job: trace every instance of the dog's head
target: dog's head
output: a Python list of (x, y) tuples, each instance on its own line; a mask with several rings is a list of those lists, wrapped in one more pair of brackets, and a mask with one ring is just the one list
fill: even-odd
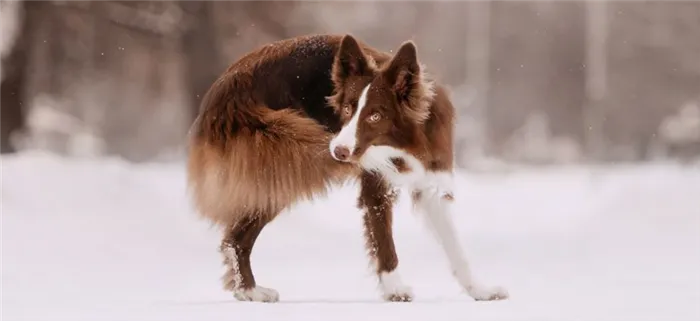
[[(330, 143), (329, 150), (335, 160), (346, 162), (364, 163), (369, 158), (378, 158), (378, 153), (383, 160), (372, 160), (385, 162), (395, 156), (387, 155), (399, 153), (414, 142), (416, 134), (422, 124), (430, 115), (430, 107), (434, 94), (432, 83), (424, 75), (417, 57), (416, 47), (413, 42), (407, 41), (402, 44), (391, 59), (378, 66), (372, 58), (364, 53), (357, 41), (351, 35), (345, 35), (342, 40), (334, 61), (332, 72), (332, 79), (334, 83), (334, 95), (328, 98), (329, 103), (341, 117), (343, 124), (341, 131)], [(376, 152), (367, 153), (368, 149)]]

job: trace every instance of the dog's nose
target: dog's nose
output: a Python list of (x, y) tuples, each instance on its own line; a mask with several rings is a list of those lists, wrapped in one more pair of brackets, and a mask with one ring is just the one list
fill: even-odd
[(338, 146), (334, 148), (334, 154), (335, 158), (341, 161), (344, 161), (348, 159), (350, 155), (350, 151), (347, 147), (343, 146)]

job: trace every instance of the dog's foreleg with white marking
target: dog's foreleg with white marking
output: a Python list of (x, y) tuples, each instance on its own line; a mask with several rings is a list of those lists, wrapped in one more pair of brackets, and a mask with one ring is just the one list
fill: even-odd
[(471, 297), (477, 300), (495, 300), (506, 299), (509, 295), (503, 287), (486, 287), (475, 281), (472, 275), (469, 263), (459, 242), (453, 222), (450, 216), (453, 203), (453, 192), (451, 186), (451, 176), (446, 174), (425, 186), (420, 186), (413, 191), (413, 202), (414, 208), (424, 219), (425, 223), (438, 241), (448, 260), (454, 276)]
[(398, 267), (399, 263), (395, 248), (392, 232), (392, 210), (396, 195), (382, 178), (374, 173), (364, 172), (361, 177), (361, 189), (358, 204), (363, 213), (365, 240), (370, 260), (377, 275), (383, 299), (387, 301), (402, 302), (412, 301), (413, 296), (411, 288), (403, 283)]

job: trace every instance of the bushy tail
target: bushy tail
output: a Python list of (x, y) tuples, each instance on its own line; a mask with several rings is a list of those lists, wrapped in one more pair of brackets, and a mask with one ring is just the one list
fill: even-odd
[[(212, 109), (203, 109), (193, 129), (190, 145), (188, 169), (188, 182), (193, 194), (195, 204), (200, 214), (219, 224), (229, 224), (246, 215), (277, 215), (281, 210), (299, 200), (309, 199), (316, 194), (324, 194), (330, 183), (340, 182), (356, 170), (352, 166), (332, 160), (328, 147), (332, 135), (315, 121), (291, 109), (273, 110), (263, 106), (245, 105), (253, 100), (241, 101), (240, 96), (235, 100), (226, 98), (222, 91), (215, 93), (211, 93), (210, 103), (226, 104), (226, 109), (211, 113)], [(212, 90), (222, 86), (214, 84)]]

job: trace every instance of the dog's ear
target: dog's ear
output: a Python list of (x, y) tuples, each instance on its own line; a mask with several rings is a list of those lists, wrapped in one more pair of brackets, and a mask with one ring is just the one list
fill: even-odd
[(383, 75), (391, 88), (407, 116), (417, 122), (421, 122), (428, 118), (429, 112), (429, 102), (433, 99), (432, 83), (428, 82), (423, 76), (421, 68), (417, 56), (417, 50), (415, 44), (411, 41), (406, 41), (400, 47), (395, 55), (384, 70)]
[(342, 83), (345, 78), (352, 76), (360, 76), (369, 72), (369, 65), (367, 57), (365, 56), (356, 39), (350, 35), (345, 35), (341, 41), (340, 47), (335, 57), (332, 74), (333, 80), (337, 83)]
[(384, 72), (385, 77), (400, 100), (405, 100), (420, 83), (420, 66), (417, 57), (417, 51), (413, 42), (407, 41), (402, 44)]

